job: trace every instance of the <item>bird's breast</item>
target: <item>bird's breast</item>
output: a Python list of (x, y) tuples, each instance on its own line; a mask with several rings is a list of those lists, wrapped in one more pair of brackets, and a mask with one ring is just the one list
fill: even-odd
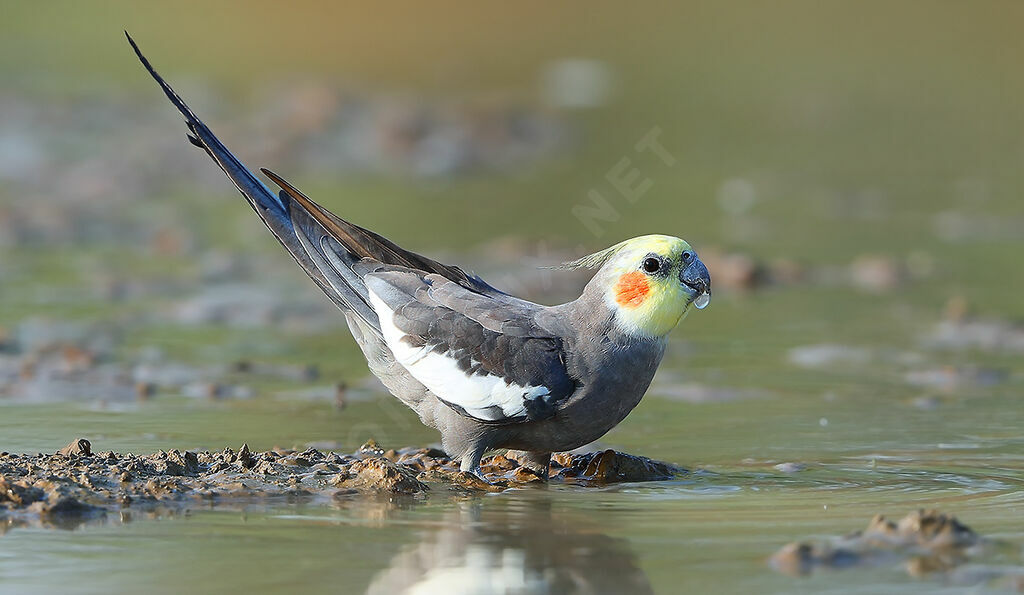
[(651, 382), (664, 353), (664, 341), (650, 341), (610, 350), (581, 346), (578, 352), (578, 361), (570, 363), (579, 375), (580, 387), (551, 420), (552, 432), (561, 441), (554, 450), (569, 450), (597, 440), (624, 419), (641, 400)]

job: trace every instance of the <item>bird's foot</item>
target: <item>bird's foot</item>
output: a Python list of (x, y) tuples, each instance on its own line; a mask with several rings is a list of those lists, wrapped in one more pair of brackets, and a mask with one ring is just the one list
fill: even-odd
[(485, 476), (480, 465), (480, 455), (472, 452), (472, 456), (468, 456), (463, 459), (460, 465), (459, 476), (468, 482), (478, 481), (490, 485), (494, 485)]
[(549, 474), (551, 453), (543, 453), (524, 451), (509, 450), (505, 456), (519, 463), (523, 470), (533, 474), (545, 481), (549, 479)]
[(500, 492), (508, 487), (508, 482), (499, 480), (493, 481), (486, 478), (480, 468), (477, 467), (473, 470), (460, 470), (453, 479), (458, 484), (462, 487), (477, 491)]

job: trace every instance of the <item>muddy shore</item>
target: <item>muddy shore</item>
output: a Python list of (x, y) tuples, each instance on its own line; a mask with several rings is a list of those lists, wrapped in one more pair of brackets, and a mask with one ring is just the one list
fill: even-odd
[[(372, 440), (353, 453), (339, 453), (312, 448), (302, 451), (279, 449), (257, 452), (246, 447), (202, 452), (171, 450), (148, 455), (94, 451), (89, 440), (79, 438), (54, 454), (28, 454), (0, 453), (0, 518), (49, 518), (97, 515), (131, 508), (209, 506), (281, 502), (306, 503), (378, 494), (426, 497), (433, 493), (496, 492), (546, 481), (518, 463), (513, 452), (485, 457), (482, 466), (487, 482), (458, 470), (458, 465), (438, 449), (409, 447), (398, 450), (381, 448)], [(686, 471), (673, 465), (610, 450), (583, 454), (560, 453), (553, 457), (549, 481), (588, 485), (668, 479)]]

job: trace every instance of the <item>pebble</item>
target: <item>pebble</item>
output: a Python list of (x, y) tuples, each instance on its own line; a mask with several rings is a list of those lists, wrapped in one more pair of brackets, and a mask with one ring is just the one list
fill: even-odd
[(903, 266), (895, 260), (888, 257), (875, 255), (865, 255), (858, 258), (852, 262), (849, 268), (850, 283), (856, 288), (871, 293), (885, 293), (896, 288), (906, 281), (907, 273)]
[(698, 383), (674, 383), (663, 381), (656, 381), (648, 393), (653, 397), (662, 398), (675, 401), (681, 401), (691, 403), (717, 403), (760, 398), (768, 396), (768, 392), (752, 389), (744, 389), (712, 386)]
[(91, 456), (91, 444), (89, 440), (82, 438), (73, 441), (58, 451), (57, 454), (68, 456), (82, 456), (86, 457)]
[(796, 473), (807, 469), (807, 465), (802, 463), (791, 462), (787, 462), (774, 465), (773, 468), (780, 472), (789, 474), (792, 473)]
[(946, 314), (951, 318), (938, 322), (930, 332), (922, 337), (922, 344), (927, 348), (939, 350), (957, 351), (976, 350), (995, 353), (1018, 354), (1024, 353), (1024, 325), (998, 319), (989, 319), (971, 318), (961, 309), (966, 307), (954, 304), (948, 307), (952, 311)]
[(868, 349), (839, 344), (824, 343), (797, 347), (790, 349), (787, 355), (789, 362), (800, 367), (809, 368), (819, 368), (837, 364), (858, 366), (868, 364), (871, 359), (871, 353)]
[(967, 387), (988, 387), (1002, 384), (1008, 381), (1010, 375), (1008, 370), (973, 366), (946, 366), (940, 367), (909, 371), (904, 374), (905, 381), (911, 385), (940, 390), (948, 392)]

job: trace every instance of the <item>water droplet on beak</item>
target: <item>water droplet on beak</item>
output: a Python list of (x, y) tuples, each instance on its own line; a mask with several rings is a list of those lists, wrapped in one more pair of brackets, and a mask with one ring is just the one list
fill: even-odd
[(709, 305), (710, 301), (710, 294), (705, 292), (700, 294), (694, 299), (693, 303), (697, 309), (704, 309)]

